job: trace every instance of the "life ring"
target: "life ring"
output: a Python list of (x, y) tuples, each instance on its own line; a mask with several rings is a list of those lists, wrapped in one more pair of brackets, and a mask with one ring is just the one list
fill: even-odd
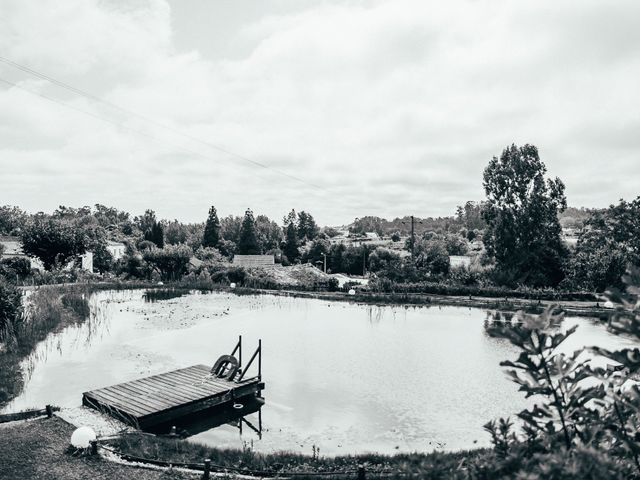
[(217, 377), (221, 378), (225, 378), (229, 380), (233, 380), (237, 372), (239, 367), (239, 363), (237, 359), (233, 356), (229, 355), (222, 355), (216, 361), (213, 366), (211, 370), (211, 374)]

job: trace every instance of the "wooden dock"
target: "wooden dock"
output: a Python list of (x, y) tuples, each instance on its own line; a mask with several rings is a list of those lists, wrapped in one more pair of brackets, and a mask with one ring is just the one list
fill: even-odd
[(210, 376), (210, 367), (203, 365), (196, 365), (186, 368), (172, 371), (83, 393), (83, 404), (106, 412), (140, 428), (146, 428), (185, 415), (234, 401), (248, 395), (258, 395), (265, 385), (257, 378), (237, 382)]
[[(211, 367), (204, 365), (197, 365), (90, 391), (84, 392), (82, 401), (84, 405), (103, 411), (139, 428), (147, 428), (203, 410), (236, 402), (241, 403), (241, 398), (249, 396), (258, 396), (264, 388), (264, 384), (261, 380), (261, 342), (247, 366), (247, 370), (258, 354), (258, 375), (252, 378), (244, 379), (246, 371), (238, 370), (237, 379), (235, 371), (229, 375), (225, 375), (224, 365), (219, 375), (211, 372)], [(241, 339), (230, 356), (222, 356), (228, 359), (239, 349), (241, 358)]]

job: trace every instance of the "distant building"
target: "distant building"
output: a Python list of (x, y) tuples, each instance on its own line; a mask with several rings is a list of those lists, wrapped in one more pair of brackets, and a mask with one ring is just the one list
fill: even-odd
[(112, 256), (114, 261), (117, 261), (125, 255), (126, 247), (124, 243), (112, 241), (108, 241), (106, 248)]
[(233, 260), (233, 265), (240, 266), (246, 268), (271, 267), (275, 265), (275, 259), (274, 255), (234, 255)]
[(89, 272), (93, 272), (93, 252), (89, 251), (87, 251), (80, 257), (81, 261), (81, 268), (84, 270)]
[(469, 256), (451, 256), (449, 257), (450, 261), (450, 266), (453, 268), (466, 267), (466, 268), (470, 267), (471, 263), (471, 257)]
[(13, 236), (0, 236), (0, 243), (4, 248), (1, 257), (2, 259), (9, 258), (24, 258), (29, 260), (31, 268), (43, 271), (44, 270), (44, 266), (40, 260), (34, 257), (30, 257), (23, 252), (20, 238)]

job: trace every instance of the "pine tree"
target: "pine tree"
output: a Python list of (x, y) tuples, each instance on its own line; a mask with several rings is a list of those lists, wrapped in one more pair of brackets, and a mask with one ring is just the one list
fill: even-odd
[(298, 239), (297, 230), (294, 222), (292, 220), (285, 228), (285, 241), (283, 249), (283, 253), (292, 264), (299, 258), (300, 254), (298, 248)]
[(261, 253), (258, 242), (256, 233), (255, 220), (251, 210), (247, 208), (242, 224), (238, 246), (238, 253), (245, 255), (256, 255)]
[(220, 222), (218, 218), (216, 209), (214, 206), (210, 206), (209, 212), (204, 231), (202, 242), (202, 247), (217, 247), (220, 239)]

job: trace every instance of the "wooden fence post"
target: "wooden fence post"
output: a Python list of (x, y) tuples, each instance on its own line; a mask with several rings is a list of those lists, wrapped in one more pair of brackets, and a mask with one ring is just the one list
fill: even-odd
[(46, 405), (45, 410), (46, 408), (46, 413), (48, 418), (52, 418), (53, 414), (53, 410), (51, 405)]
[(210, 479), (210, 475), (211, 463), (210, 459), (205, 459), (204, 462), (204, 469), (203, 480), (208, 480)]
[(358, 470), (357, 479), (360, 480), (365, 480), (365, 469), (364, 465), (360, 465), (358, 466)]
[(91, 454), (92, 455), (97, 455), (98, 451), (98, 444), (97, 440), (93, 440), (90, 442)]

